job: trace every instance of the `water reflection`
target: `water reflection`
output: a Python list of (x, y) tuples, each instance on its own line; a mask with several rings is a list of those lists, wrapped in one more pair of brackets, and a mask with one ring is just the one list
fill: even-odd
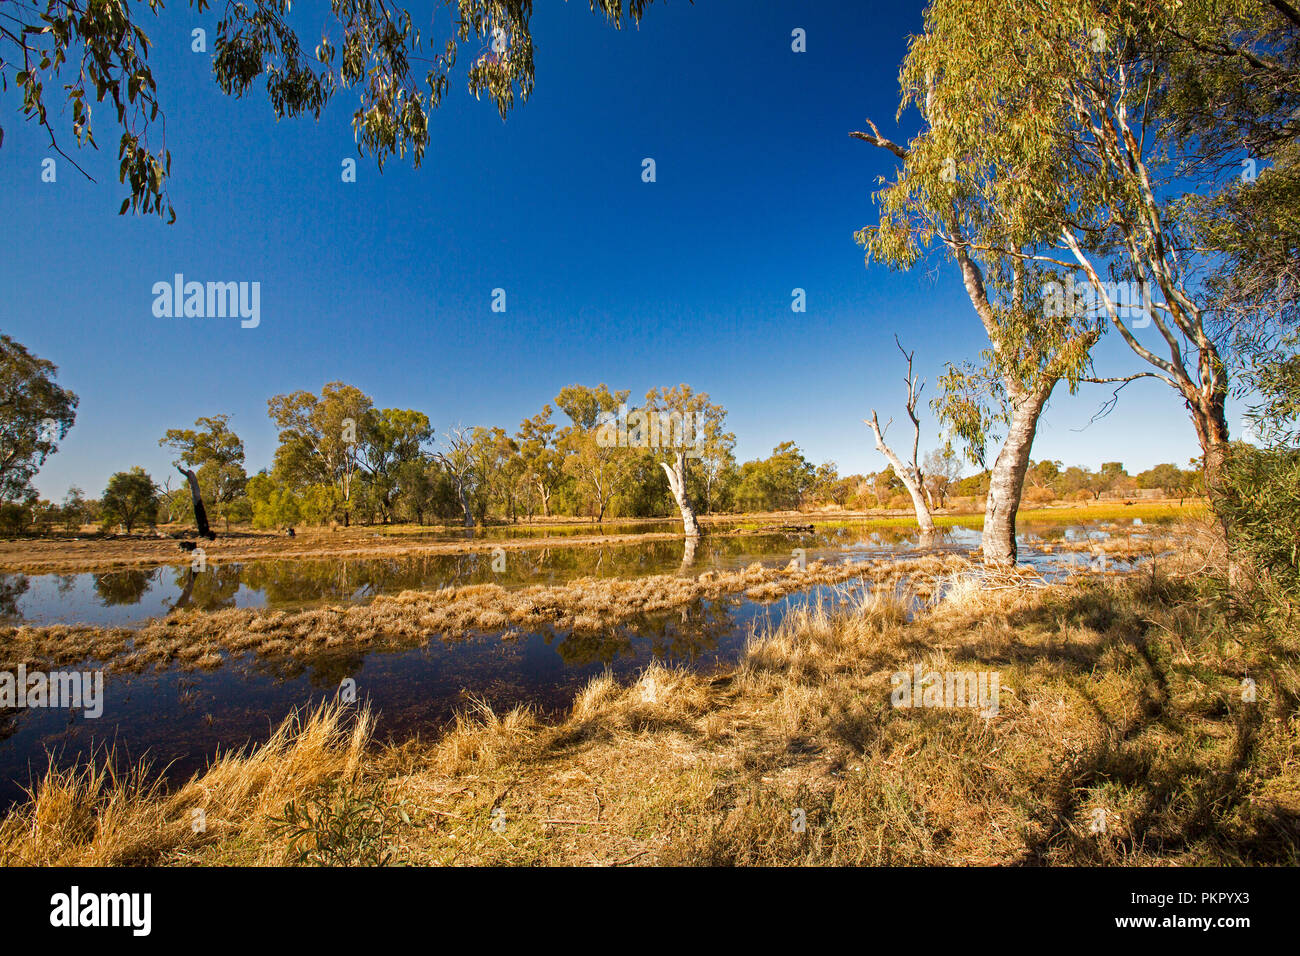
[[(815, 588), (763, 606), (738, 595), (718, 601), (703, 601), (592, 633), (575, 634), (552, 629), (431, 640), (423, 646), (380, 650), (337, 649), (311, 657), (229, 655), (216, 670), (127, 673), (106, 670), (104, 717), (88, 721), (80, 711), (0, 710), (0, 807), (18, 797), (33, 772), (44, 771), (49, 751), (65, 766), (112, 742), (127, 760), (148, 752), (158, 767), (171, 762), (174, 775), (194, 772), (218, 749), (263, 740), (292, 708), (331, 698), (345, 677), (381, 712), (380, 733), (394, 736), (434, 730), (473, 694), (502, 709), (526, 702), (544, 711), (566, 707), (586, 680), (606, 669), (625, 679), (653, 659), (703, 670), (738, 659), (751, 628), (760, 622), (775, 624), (793, 607), (811, 601), (844, 599), (854, 588)], [(0, 614), (32, 620), (96, 620), (118, 623), (187, 608), (209, 611), (248, 606), (287, 608), (366, 600), (380, 593), (494, 582), (507, 587), (560, 583), (584, 576), (624, 577), (742, 567), (751, 563), (786, 564), (795, 548), (805, 549), (807, 559), (860, 560), (924, 550), (964, 550), (978, 545), (978, 530), (946, 527), (923, 539), (915, 530), (832, 524), (793, 534), (762, 532), (707, 536), (692, 544), (676, 539), (597, 547), (552, 546), (508, 552), (504, 571), (494, 571), (491, 552), (374, 559), (276, 560), (212, 566), (200, 574), (182, 566), (86, 575), (0, 575)], [(1043, 567), (1089, 560), (1089, 554), (1043, 552), (1049, 542), (1106, 537), (1101, 528), (1036, 525), (1024, 529), (1022, 559)]]
[(110, 665), (106, 676), (104, 717), (89, 721), (78, 711), (0, 709), (0, 808), (21, 796), (21, 787), (47, 766), (47, 751), (63, 766), (84, 759), (111, 741), (123, 757), (136, 758), (147, 752), (158, 767), (169, 764), (172, 776), (191, 774), (219, 748), (261, 741), (294, 706), (314, 704), (333, 696), (345, 677), (356, 681), (359, 693), (380, 712), (379, 734), (393, 737), (436, 729), (472, 696), (488, 700), (495, 709), (526, 703), (546, 713), (568, 705), (585, 682), (606, 669), (624, 679), (652, 660), (703, 669), (738, 658), (747, 635), (744, 623), (757, 613), (746, 600), (738, 599), (694, 604), (595, 633), (576, 634), (551, 630), (506, 636), (494, 634), (431, 641), (423, 646), (393, 651), (332, 651), (310, 658), (229, 656), (224, 667), (208, 672), (114, 673)]
[[(902, 553), (963, 550), (979, 547), (979, 530), (961, 527), (940, 528), (924, 537), (914, 528), (829, 523), (808, 532), (738, 531), (695, 539), (676, 538), (591, 546), (557, 545), (504, 551), (504, 569), (493, 557), (489, 543), (479, 552), (374, 558), (278, 559), (216, 565), (196, 574), (188, 566), (119, 570), (96, 574), (48, 575), (0, 575), (0, 617), (11, 622), (128, 625), (183, 609), (214, 611), (237, 606), (293, 610), (324, 604), (364, 602), (382, 594), (490, 583), (509, 588), (565, 583), (579, 577), (633, 577), (669, 573), (696, 574), (709, 569), (731, 569), (753, 563), (786, 563), (794, 548), (803, 548), (808, 560), (881, 557)], [(1037, 550), (1053, 542), (1094, 540), (1108, 536), (1100, 527), (1033, 524), (1022, 529), (1023, 559), (1032, 564), (1041, 557)]]

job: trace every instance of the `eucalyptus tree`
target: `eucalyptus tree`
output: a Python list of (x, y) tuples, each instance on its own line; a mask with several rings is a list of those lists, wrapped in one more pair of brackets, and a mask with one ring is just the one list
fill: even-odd
[(710, 514), (717, 510), (726, 510), (729, 494), (735, 483), (739, 471), (734, 452), (736, 439), (734, 433), (720, 433), (715, 441), (706, 441), (698, 460), (698, 467), (694, 472), (703, 513)]
[(58, 369), (54, 364), (33, 354), (9, 336), (0, 334), (0, 502), (21, 500), (31, 491), (30, 482), (48, 457), (55, 452), (75, 420), (78, 397), (56, 383)]
[[(1006, 430), (991, 470), (982, 537), (983, 560), (998, 565), (1016, 560), (1015, 519), (1038, 422), (1056, 386), (1064, 379), (1073, 392), (1089, 368), (1088, 353), (1100, 335), (1100, 323), (1091, 317), (1044, 309), (1041, 288), (1054, 274), (1030, 255), (1045, 228), (1023, 183), (1034, 170), (999, 161), (998, 139), (1019, 137), (1019, 128), (1007, 122), (1008, 102), (1028, 93), (996, 76), (982, 87), (966, 64), (984, 59), (983, 48), (1012, 43), (1020, 21), (1008, 16), (992, 30), (985, 16), (982, 29), (955, 37), (952, 22), (976, 5), (959, 0), (935, 0), (927, 10), (924, 35), (914, 38), (902, 68), (900, 116), (912, 105), (920, 114), (920, 131), (905, 147), (884, 136), (869, 119), (869, 131), (851, 134), (882, 149), (899, 161), (892, 179), (886, 178), (877, 196), (879, 220), (856, 234), (868, 258), (907, 270), (937, 252), (956, 267), (971, 305), (990, 342), (977, 363), (949, 364), (933, 407), (965, 444), (970, 460), (983, 468), (988, 444)], [(1047, 177), (1057, 160), (1044, 153), (1036, 173)], [(978, 99), (980, 109), (967, 107), (966, 97)]]
[(665, 474), (687, 537), (698, 537), (700, 531), (688, 484), (690, 460), (703, 457), (707, 453), (714, 458), (734, 444), (734, 435), (722, 432), (727, 410), (712, 402), (707, 392), (696, 392), (688, 385), (683, 383), (670, 388), (663, 387), (650, 390), (646, 396), (644, 409), (640, 409), (640, 428), (646, 430), (634, 438), (629, 427), (628, 446), (648, 448)]
[(157, 486), (143, 468), (136, 466), (127, 471), (115, 473), (111, 476), (100, 501), (102, 517), (105, 524), (121, 523), (129, 534), (140, 523), (153, 523), (156, 518), (158, 506)]
[(1161, 114), (1171, 123), (1180, 146), (1196, 151), (1196, 176), (1224, 184), (1216, 194), (1191, 196), (1184, 206), (1197, 243), (1214, 258), (1207, 285), (1215, 300), (1218, 329), (1233, 345), (1232, 365), (1240, 380), (1233, 391), (1257, 393), (1261, 401), (1247, 412), (1252, 429), (1262, 441), (1294, 444), (1300, 436), (1300, 213), (1300, 9), (1284, 0), (1223, 3), (1196, 0), (1183, 4), (1176, 21), (1156, 10), (1158, 28), (1139, 37), (1159, 58), (1172, 78), (1160, 104)]
[(244, 496), (248, 479), (244, 467), (245, 451), (243, 442), (229, 426), (229, 416), (223, 414), (210, 417), (202, 417), (196, 420), (194, 429), (168, 429), (158, 445), (171, 447), (179, 453), (179, 461), (195, 469), (196, 480), (201, 490), (212, 503), (216, 512), (229, 529), (231, 507), (236, 500)]
[(587, 498), (598, 523), (602, 523), (610, 503), (619, 490), (625, 474), (622, 464), (627, 455), (626, 445), (620, 445), (616, 436), (611, 442), (608, 423), (617, 419), (625, 408), (630, 390), (611, 391), (605, 383), (594, 388), (578, 385), (565, 386), (556, 397), (555, 404), (570, 417), (572, 424), (562, 429), (557, 436), (558, 446), (564, 456), (563, 468), (575, 481), (579, 493)]
[[(1293, 7), (1263, 0), (1192, 0), (1174, 5), (1143, 0), (996, 0), (933, 0), (927, 11), (926, 32), (908, 55), (920, 64), (933, 99), (953, 130), (959, 176), (979, 180), (989, 168), (1013, 172), (1005, 193), (990, 192), (996, 216), (1025, 224), (1028, 244), (990, 236), (989, 251), (1060, 272), (1045, 289), (1048, 311), (1073, 313), (1115, 329), (1145, 368), (1104, 380), (1121, 383), (1150, 376), (1175, 389), (1188, 409), (1201, 449), (1207, 487), (1213, 487), (1228, 450), (1229, 338), (1222, 327), (1221, 300), (1211, 281), (1214, 259), (1186, 213), (1206, 197), (1244, 195), (1234, 181), (1253, 178), (1254, 158), (1232, 155), (1245, 143), (1293, 143), (1300, 89), (1295, 78), (1297, 23)], [(1189, 66), (1218, 56), (1221, 67), (1207, 79)], [(1144, 341), (1138, 331), (1152, 326), (1159, 339)], [(1251, 234), (1247, 223), (1232, 228), (1237, 237)], [(1234, 71), (1255, 80), (1227, 79)]]
[(345, 524), (350, 523), (350, 506), (353, 480), (357, 471), (361, 426), (373, 410), (373, 400), (355, 387), (338, 381), (324, 385), (319, 396), (305, 390), (274, 396), (268, 400), (269, 415), (279, 428), (279, 445), (275, 454), (275, 471), (298, 490), (317, 484), (334, 489), (329, 496), (315, 495), (320, 504), (334, 499), (342, 509)]
[(476, 484), (473, 500), (474, 510), (480, 522), (484, 522), (494, 504), (499, 505), (504, 516), (511, 521), (515, 519), (519, 487), (520, 466), (518, 445), (501, 427), (475, 427), (471, 433), (470, 456), (479, 479)]
[(927, 498), (933, 509), (936, 499), (940, 508), (945, 507), (952, 486), (960, 478), (961, 464), (955, 451), (949, 442), (942, 447), (933, 449), (926, 454), (923, 463)]
[(400, 492), (399, 483), (401, 475), (412, 476), (412, 468), (421, 470), (430, 458), (424, 446), (432, 440), (434, 431), (426, 414), (415, 410), (371, 408), (364, 417), (360, 429), (357, 460), (366, 473), (374, 503), (384, 521), (391, 521), (396, 498)]
[(516, 435), (524, 478), (535, 490), (542, 506), (543, 516), (550, 517), (552, 496), (564, 479), (563, 456), (557, 446), (557, 425), (550, 420), (553, 412), (552, 406), (548, 404), (536, 415), (522, 421)]
[[(392, 156), (409, 156), (418, 168), (430, 141), (429, 121), (456, 77), (476, 99), (486, 94), (504, 119), (516, 103), (528, 100), (534, 88), (534, 47), (531, 34), (532, 0), (440, 0), (430, 30), (418, 27), (408, 4), (383, 0), (332, 0), (307, 22), (320, 31), (317, 41), (306, 35), (301, 18), (291, 14), (291, 0), (252, 0), (226, 3), (212, 39), (212, 76), (219, 90), (240, 98), (261, 81), (275, 118), (309, 116), (317, 120), (339, 89), (353, 91), (357, 100), (352, 121), (359, 154), (372, 156), (380, 168)], [(120, 210), (176, 216), (168, 195), (172, 156), (161, 133), (166, 89), (160, 90), (148, 58), (153, 43), (146, 28), (164, 0), (15, 0), (4, 3), (0, 24), (0, 90), (16, 89), (21, 97), (21, 113), (48, 137), (51, 148), (77, 166), (63, 148), (70, 141), (97, 149), (95, 104), (111, 102), (118, 132), (119, 181), (129, 188)], [(626, 21), (638, 22), (651, 0), (589, 0), (590, 8), (617, 29)], [(189, 0), (195, 13), (208, 12), (209, 0)]]
[(745, 462), (741, 467), (736, 497), (741, 508), (752, 511), (800, 510), (806, 496), (815, 483), (816, 469), (804, 456), (795, 442), (785, 441), (775, 447), (769, 458)]
[(475, 429), (457, 425), (444, 430), (440, 448), (434, 455), (452, 485), (461, 511), (464, 527), (469, 531), (475, 524), (474, 503), (482, 477), (475, 454)]

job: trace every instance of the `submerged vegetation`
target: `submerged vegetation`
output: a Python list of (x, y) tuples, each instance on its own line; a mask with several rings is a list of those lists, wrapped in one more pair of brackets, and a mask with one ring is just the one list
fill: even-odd
[(223, 654), (254, 653), (261, 657), (309, 657), (328, 649), (415, 646), (435, 638), (450, 639), (478, 632), (548, 629), (580, 633), (598, 631), (628, 621), (739, 593), (760, 601), (770, 601), (799, 590), (863, 579), (878, 587), (889, 587), (906, 578), (921, 596), (930, 593), (942, 579), (970, 566), (966, 559), (950, 556), (833, 564), (821, 561), (775, 569), (757, 564), (735, 571), (705, 571), (697, 576), (659, 575), (636, 579), (583, 578), (558, 586), (537, 585), (511, 590), (491, 583), (374, 598), (369, 604), (325, 607), (295, 612), (236, 609), (213, 612), (190, 611), (149, 622), (138, 629), (59, 625), (0, 628), (3, 669), (104, 661), (123, 671), (170, 666), (201, 668), (221, 666)]
[[(755, 635), (737, 667), (702, 675), (651, 665), (629, 686), (606, 675), (591, 681), (561, 719), (548, 723), (524, 707), (500, 714), (479, 702), (437, 737), (376, 744), (369, 712), (335, 704), (289, 721), (260, 749), (223, 755), (192, 780), (170, 790), (141, 772), (98, 767), (50, 771), (0, 826), (0, 862), (38, 864), (369, 862), (519, 864), (1223, 864), (1300, 862), (1300, 723), (1295, 714), (1300, 635), (1294, 623), (1228, 601), (1213, 554), (1190, 554), (1124, 575), (1085, 576), (1034, 588), (971, 572), (920, 611), (907, 590), (873, 589), (852, 607), (807, 606)], [(1001, 696), (995, 715), (964, 708), (893, 706), (894, 674), (923, 670), (1001, 673)], [(199, 811), (206, 829), (190, 826)]]

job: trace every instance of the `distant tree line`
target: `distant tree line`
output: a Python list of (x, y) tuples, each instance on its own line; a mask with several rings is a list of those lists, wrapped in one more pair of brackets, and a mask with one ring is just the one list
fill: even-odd
[[(689, 410), (699, 432), (653, 442), (626, 439), (616, 428), (637, 417), (627, 390), (571, 385), (512, 431), (496, 426), (450, 426), (437, 436), (427, 414), (413, 409), (378, 408), (360, 388), (340, 382), (327, 383), (318, 394), (301, 390), (268, 399), (268, 416), (279, 432), (272, 464), (249, 476), (244, 443), (224, 413), (198, 418), (191, 427), (167, 429), (158, 444), (175, 452), (175, 474), (154, 477), (138, 465), (112, 474), (98, 499), (73, 486), (59, 503), (40, 499), (30, 481), (74, 421), (77, 398), (54, 383), (57, 369), (6, 337), (0, 340), (8, 398), (0, 410), (0, 532), (76, 531), (88, 524), (127, 530), (194, 521), (192, 500), (182, 469), (195, 472), (205, 509), (219, 525), (248, 524), (263, 530), (326, 524), (455, 523), (470, 526), (557, 516), (589, 519), (670, 517), (681, 510), (672, 488), (678, 451), (686, 450), (685, 494), (703, 514), (720, 513), (908, 507), (903, 485), (891, 467), (875, 473), (841, 476), (834, 461), (813, 465), (794, 441), (781, 442), (767, 457), (738, 464), (734, 455), (735, 436), (725, 430), (726, 410), (686, 385), (649, 391), (640, 411)], [(1104, 464), (1099, 472), (1044, 461), (1030, 466), (1027, 479), (1032, 497), (1098, 497), (1105, 492), (1157, 487), (1170, 495), (1196, 493), (1198, 473), (1166, 464), (1131, 478), (1119, 463)], [(943, 508), (953, 496), (987, 495), (988, 471), (959, 481), (961, 465), (950, 445), (928, 453), (920, 470), (931, 507)]]

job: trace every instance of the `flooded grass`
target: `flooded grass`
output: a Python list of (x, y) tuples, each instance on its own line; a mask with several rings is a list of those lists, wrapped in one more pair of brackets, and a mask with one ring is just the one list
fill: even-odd
[[(108, 713), (100, 722), (53, 709), (0, 710), (0, 804), (21, 797), (20, 787), (43, 774), (52, 753), (57, 769), (76, 766), (111, 745), (129, 762), (147, 756), (184, 777), (219, 750), (262, 741), (287, 713), (331, 701), (347, 679), (378, 709), (381, 739), (398, 740), (437, 733), (472, 696), (495, 708), (532, 707), (539, 716), (561, 713), (584, 683), (605, 672), (626, 681), (654, 662), (704, 675), (736, 664), (754, 627), (777, 627), (786, 615), (819, 601), (830, 606), (907, 586), (921, 605), (972, 571), (965, 553), (979, 538), (959, 528), (922, 543), (913, 530), (819, 527), (814, 533), (708, 536), (688, 563), (681, 542), (645, 542), (636, 547), (554, 547), (512, 555), (505, 575), (492, 571), (490, 554), (425, 555), (362, 560), (276, 560), (255, 566), (215, 565), (196, 579), (177, 569), (123, 569), (79, 579), (90, 608), (135, 615), (166, 574), (175, 589), (155, 599), (176, 610), (133, 625), (76, 623), (76, 604), (55, 588), (55, 606), (68, 610), (70, 621), (0, 627), (1, 669), (103, 669)], [(1103, 530), (1045, 525), (1025, 534), (1025, 559), (1048, 578), (1089, 566), (1103, 547), (1117, 570), (1167, 549), (1158, 532), (1144, 526)]]
[[(341, 791), (376, 820), (392, 862), (419, 864), (1066, 864), (1186, 865), (1300, 862), (1300, 730), (1292, 713), (1300, 642), (1297, 632), (1230, 622), (1203, 570), (1205, 555), (1132, 576), (1085, 575), (1054, 583), (971, 577), (919, 604), (904, 591), (871, 590), (850, 604), (805, 603), (755, 633), (734, 664), (706, 673), (653, 661), (625, 679), (601, 672), (577, 690), (562, 715), (469, 701), (443, 732), (369, 744), (370, 717), (335, 707), (284, 724), (266, 746), (221, 760), (171, 788), (143, 774), (53, 770), (0, 825), (0, 863), (281, 864), (297, 858), (277, 819), (290, 798), (333, 807)], [(898, 708), (892, 699), (893, 675), (915, 668), (1000, 672), (1002, 692), (997, 712), (985, 717), (971, 708)], [(355, 859), (363, 850), (340, 840), (326, 847), (334, 859)], [(1244, 701), (1239, 687), (1246, 671), (1259, 683), (1258, 705)], [(202, 834), (188, 826), (196, 809), (209, 821)]]

